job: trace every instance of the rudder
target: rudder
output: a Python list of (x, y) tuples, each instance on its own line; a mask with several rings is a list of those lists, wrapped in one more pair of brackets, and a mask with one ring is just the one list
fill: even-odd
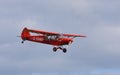
[(21, 35), (22, 40), (27, 40), (27, 39), (30, 35), (30, 34), (27, 28), (25, 27), (22, 32)]

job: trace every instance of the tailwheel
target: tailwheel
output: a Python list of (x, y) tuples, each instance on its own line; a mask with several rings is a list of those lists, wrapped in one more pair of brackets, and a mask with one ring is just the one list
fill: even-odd
[(56, 52), (57, 50), (56, 46), (55, 48), (54, 46), (53, 51)]
[(63, 52), (66, 53), (67, 51), (67, 49), (65, 48), (63, 48)]
[(25, 41), (20, 42), (23, 44), (24, 42)]

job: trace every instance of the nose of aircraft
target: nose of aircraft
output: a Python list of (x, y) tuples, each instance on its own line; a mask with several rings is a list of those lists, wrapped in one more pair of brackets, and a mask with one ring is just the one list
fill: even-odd
[(73, 39), (69, 39), (69, 43), (70, 45), (73, 41)]

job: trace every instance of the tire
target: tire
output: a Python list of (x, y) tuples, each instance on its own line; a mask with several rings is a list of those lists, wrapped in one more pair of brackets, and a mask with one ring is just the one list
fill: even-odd
[(63, 48), (63, 52), (66, 53), (67, 51), (67, 49), (65, 48)]
[(20, 42), (23, 44), (24, 42), (25, 41)]
[(57, 48), (55, 46), (53, 49), (53, 52), (56, 52), (57, 50)]

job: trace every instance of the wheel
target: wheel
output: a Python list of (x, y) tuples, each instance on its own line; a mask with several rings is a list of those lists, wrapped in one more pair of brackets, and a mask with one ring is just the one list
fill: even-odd
[(66, 53), (67, 51), (67, 49), (65, 48), (63, 48), (63, 52)]
[(56, 46), (55, 48), (54, 46), (53, 51), (56, 52), (57, 50)]
[(24, 42), (25, 41), (20, 42), (23, 44)]

